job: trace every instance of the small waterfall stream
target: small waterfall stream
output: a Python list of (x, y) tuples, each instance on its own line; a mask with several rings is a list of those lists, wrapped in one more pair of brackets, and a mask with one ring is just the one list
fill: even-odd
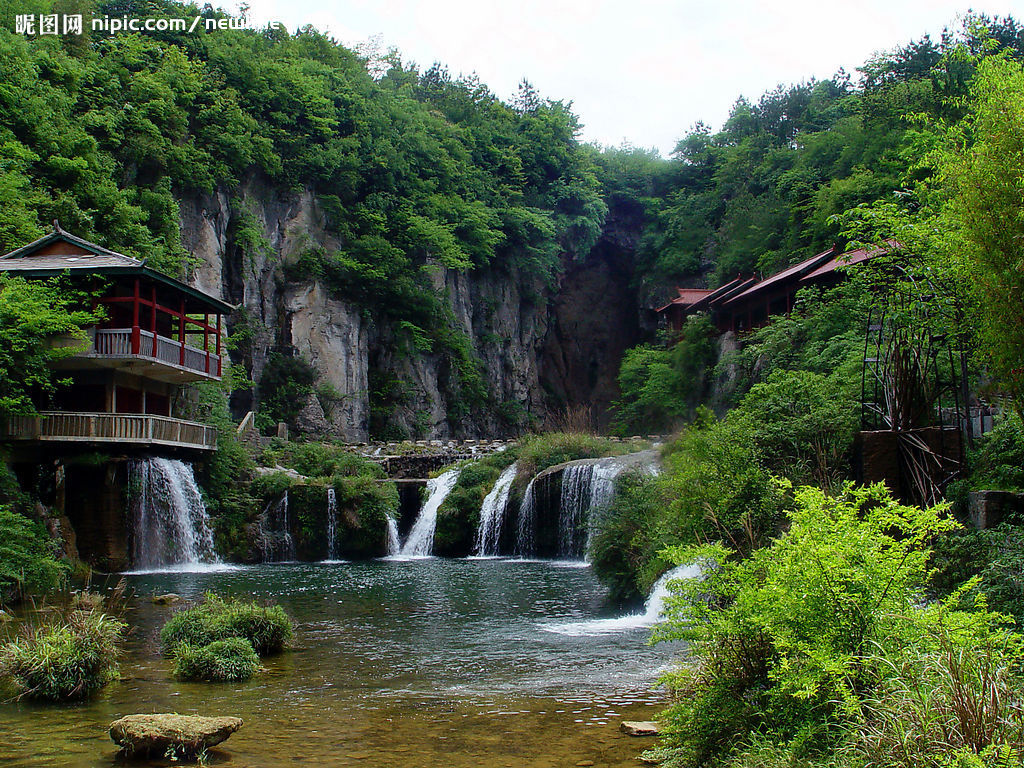
[(569, 636), (588, 636), (608, 634), (652, 626), (659, 621), (667, 598), (672, 594), (669, 587), (669, 581), (680, 580), (701, 579), (703, 575), (703, 567), (698, 563), (675, 567), (661, 576), (653, 586), (641, 612), (621, 617), (580, 622), (557, 623), (541, 624), (540, 627), (546, 631)]
[(328, 487), (327, 492), (326, 524), (327, 544), (327, 561), (333, 561), (337, 560), (337, 504), (336, 492), (333, 487)]
[(497, 479), (494, 486), (484, 499), (480, 512), (480, 521), (474, 548), (474, 556), (494, 556), (498, 555), (499, 542), (510, 495), (512, 483), (516, 476), (518, 464), (515, 462), (505, 469)]
[(138, 570), (208, 565), (220, 563), (215, 550), (208, 515), (191, 466), (181, 461), (163, 458), (133, 460), (129, 466), (130, 487), (137, 492), (130, 505), (130, 540), (132, 568)]
[(460, 473), (460, 468), (453, 468), (427, 481), (428, 496), (399, 554), (402, 558), (429, 557), (432, 552), (438, 509), (454, 486)]
[(568, 465), (562, 472), (561, 491), (559, 509), (559, 531), (558, 554), (560, 558), (581, 559), (586, 555), (583, 530), (592, 507), (592, 482), (595, 464), (590, 463)]
[(534, 532), (535, 534), (536, 512), (535, 485), (538, 476), (534, 476), (528, 484), (520, 504), (517, 529), (517, 538), (514, 552), (517, 557), (526, 557), (534, 553), (535, 549)]
[(392, 517), (388, 515), (387, 522), (387, 536), (386, 555), (390, 557), (398, 556), (400, 550), (400, 541), (398, 527), (396, 520)]

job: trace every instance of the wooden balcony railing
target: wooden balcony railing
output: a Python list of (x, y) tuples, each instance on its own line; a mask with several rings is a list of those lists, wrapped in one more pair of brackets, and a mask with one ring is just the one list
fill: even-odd
[(158, 361), (183, 369), (216, 378), (221, 377), (221, 357), (214, 352), (202, 350), (139, 328), (123, 328), (119, 329), (95, 329), (93, 348), (84, 354), (91, 357), (140, 357)]
[(124, 443), (138, 445), (155, 445), (198, 450), (212, 450), (216, 448), (217, 432), (215, 428), (199, 423), (155, 415), (63, 412), (42, 412), (35, 416), (16, 416), (0, 421), (0, 440), (13, 441), (110, 443)]

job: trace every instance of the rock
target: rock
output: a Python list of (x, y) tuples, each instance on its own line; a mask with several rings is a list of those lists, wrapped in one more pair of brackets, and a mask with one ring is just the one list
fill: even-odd
[(177, 757), (192, 757), (225, 740), (242, 726), (243, 721), (236, 717), (208, 717), (172, 714), (138, 714), (124, 717), (111, 723), (109, 730), (112, 740), (121, 747), (126, 755), (138, 757), (173, 755)]
[(657, 736), (660, 731), (658, 723), (650, 721), (622, 721), (620, 727), (623, 732), (633, 737)]
[(181, 596), (175, 593), (165, 593), (167, 594), (155, 595), (151, 598), (151, 603), (158, 605), (170, 605), (178, 603), (182, 600)]

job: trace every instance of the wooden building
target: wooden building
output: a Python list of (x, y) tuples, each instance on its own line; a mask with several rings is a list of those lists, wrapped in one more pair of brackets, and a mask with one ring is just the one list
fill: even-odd
[[(56, 364), (62, 375), (71, 377), (71, 385), (59, 389), (51, 408), (32, 416), (17, 416), (0, 423), (0, 441), (22, 444), (45, 444), (52, 448), (110, 447), (205, 452), (216, 448), (216, 431), (213, 427), (176, 417), (182, 386), (195, 382), (220, 380), (223, 370), (222, 319), (234, 309), (229, 304), (146, 266), (142, 261), (112, 251), (69, 234), (55, 225), (54, 232), (0, 258), (0, 272), (32, 279), (68, 275), (75, 285), (92, 292), (106, 319), (88, 330), (88, 347)], [(58, 338), (54, 343), (72, 343)]]
[(677, 288), (678, 296), (657, 310), (669, 328), (678, 332), (688, 316), (703, 312), (708, 314), (720, 332), (732, 331), (738, 333), (765, 325), (771, 316), (788, 314), (792, 310), (796, 294), (802, 288), (811, 286), (832, 287), (842, 279), (841, 267), (863, 262), (881, 253), (877, 250), (860, 249), (843, 252), (836, 246), (762, 279), (738, 277), (714, 290)]

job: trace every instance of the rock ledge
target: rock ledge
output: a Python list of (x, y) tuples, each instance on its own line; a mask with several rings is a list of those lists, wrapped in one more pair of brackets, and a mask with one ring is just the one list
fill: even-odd
[(242, 719), (235, 717), (211, 717), (171, 714), (139, 714), (124, 717), (111, 723), (109, 730), (112, 740), (120, 746), (125, 754), (137, 757), (160, 756), (192, 757), (225, 740), (242, 726)]

